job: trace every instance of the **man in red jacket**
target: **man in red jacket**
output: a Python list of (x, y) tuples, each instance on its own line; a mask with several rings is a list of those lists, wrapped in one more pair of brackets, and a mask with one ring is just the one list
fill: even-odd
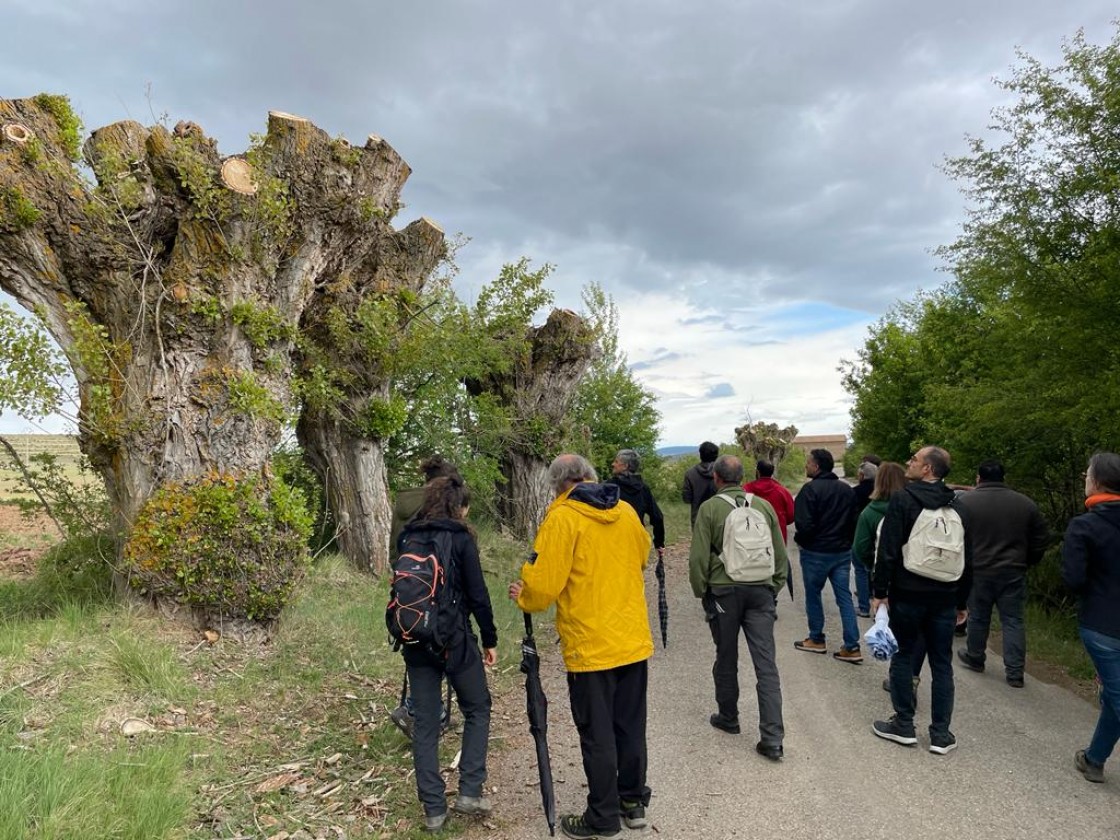
[(770, 504), (776, 512), (783, 540), (787, 540), (787, 524), (794, 519), (794, 499), (788, 490), (779, 482), (773, 478), (775, 468), (773, 464), (766, 460), (758, 460), (756, 466), (756, 479), (743, 485), (745, 491), (759, 496)]
[[(743, 489), (748, 493), (756, 495), (768, 502), (774, 510), (776, 514), (783, 542), (787, 542), (787, 524), (793, 520), (795, 505), (792, 495), (782, 484), (773, 478), (775, 467), (770, 461), (760, 459), (756, 463), (756, 480), (744, 484)], [(793, 597), (793, 574), (787, 576), (787, 586), (792, 600)], [(775, 605), (777, 602), (777, 593), (775, 593)]]

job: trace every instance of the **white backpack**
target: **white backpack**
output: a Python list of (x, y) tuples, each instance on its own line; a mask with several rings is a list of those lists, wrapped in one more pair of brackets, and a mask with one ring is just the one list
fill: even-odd
[(763, 513), (749, 505), (754, 494), (747, 494), (745, 506), (738, 505), (736, 499), (724, 494), (717, 494), (717, 498), (721, 498), (733, 508), (725, 518), (722, 547), (720, 557), (728, 576), (734, 581), (744, 583), (760, 583), (769, 582), (775, 573), (775, 562), (772, 533), (769, 522)]
[(902, 550), (904, 568), (917, 575), (942, 582), (951, 582), (959, 580), (963, 574), (965, 563), (964, 538), (965, 534), (962, 520), (958, 512), (949, 506), (935, 509), (923, 509), (919, 515)]

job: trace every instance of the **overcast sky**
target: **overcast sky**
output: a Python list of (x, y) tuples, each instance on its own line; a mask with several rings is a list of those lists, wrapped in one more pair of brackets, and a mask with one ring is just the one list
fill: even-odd
[[(848, 405), (836, 366), (856, 354), (870, 325), (897, 299), (944, 282), (930, 250), (954, 240), (965, 200), (938, 168), (944, 156), (963, 153), (965, 134), (982, 134), (1001, 93), (992, 79), (1009, 75), (1017, 47), (1049, 64), (1059, 61), (1061, 42), (1081, 27), (1095, 44), (1111, 40), (1117, 3), (1092, 0), (943, 0), (935, 4), (876, 0), (758, 1), (673, 0), (386, 2), (367, 0), (240, 2), (236, 0), (0, 0), (0, 98), (29, 96), (44, 90), (68, 94), (89, 129), (128, 117), (150, 124), (163, 114), (200, 123), (226, 154), (242, 152), (271, 109), (301, 114), (329, 132), (360, 142), (371, 132), (386, 138), (413, 167), (399, 224), (424, 214), (472, 240), (459, 254), (459, 292), (470, 301), (505, 263), (524, 255), (557, 268), (550, 281), (559, 304), (578, 309), (581, 286), (600, 282), (620, 306), (620, 340), (635, 373), (658, 397), (664, 445), (728, 440), (747, 415), (816, 434), (847, 431)], [(5, 415), (0, 431), (26, 431), (28, 424)]]

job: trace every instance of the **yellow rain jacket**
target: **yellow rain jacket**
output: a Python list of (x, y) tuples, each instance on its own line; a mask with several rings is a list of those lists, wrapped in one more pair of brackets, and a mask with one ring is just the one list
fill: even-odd
[(516, 603), (525, 612), (540, 612), (556, 602), (556, 625), (567, 671), (586, 672), (611, 669), (648, 659), (654, 651), (648, 617), (643, 574), (652, 541), (629, 504), (620, 504), (617, 485), (579, 483), (551, 503), (534, 542), (534, 558), (523, 565), (520, 576), (525, 585)]

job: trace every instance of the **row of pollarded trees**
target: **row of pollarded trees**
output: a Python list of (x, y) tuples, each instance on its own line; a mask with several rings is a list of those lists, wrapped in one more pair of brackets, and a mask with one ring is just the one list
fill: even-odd
[[(295, 537), (304, 526), (268, 469), (270, 455), (293, 416), (304, 452), (325, 486), (344, 554), (364, 566), (384, 568), (389, 517), (384, 440), (404, 425), (404, 407), (390, 386), (403, 367), (412, 373), (450, 349), (425, 340), (424, 284), (447, 251), (441, 229), (424, 218), (397, 231), (391, 224), (409, 168), (387, 143), (372, 135), (361, 148), (331, 137), (305, 119), (273, 111), (265, 134), (244, 154), (224, 158), (196, 124), (181, 123), (172, 130), (125, 121), (96, 130), (82, 146), (79, 126), (64, 97), (0, 100), (0, 286), (38, 316), (65, 353), (78, 386), (80, 446), (105, 482), (121, 539), (122, 574), (152, 592), (177, 592), (202, 607), (266, 618), (277, 609), (301, 559)], [(598, 352), (595, 337), (581, 318), (556, 310), (543, 327), (483, 318), (495, 363), (478, 353), (462, 372), (471, 389), (488, 395), (520, 429), (557, 429), (577, 381)], [(506, 506), (518, 532), (529, 533), (545, 497), (541, 477), (550, 440), (514, 441), (501, 465), (503, 482), (516, 497)], [(234, 532), (239, 556), (217, 577), (205, 563)], [(228, 585), (227, 576), (256, 579), (257, 598), (247, 610)], [(89, 181), (78, 168), (83, 158), (95, 177)], [(459, 312), (465, 333), (472, 318)]]

